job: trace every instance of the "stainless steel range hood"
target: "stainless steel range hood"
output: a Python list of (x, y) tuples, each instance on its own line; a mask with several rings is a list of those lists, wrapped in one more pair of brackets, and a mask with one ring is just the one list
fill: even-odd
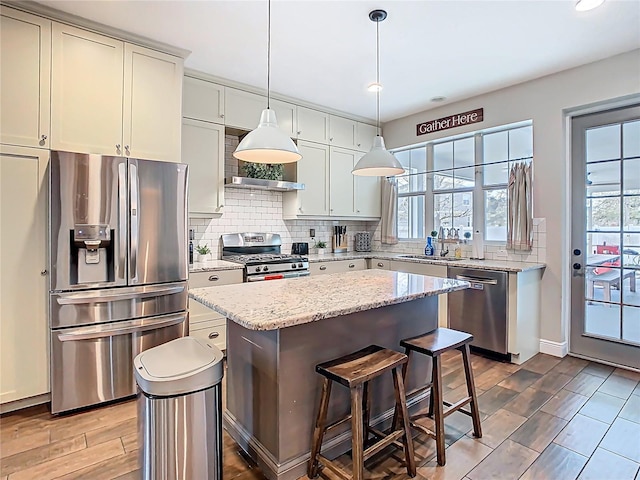
[(225, 187), (234, 188), (248, 188), (268, 190), (279, 191), (284, 191), (305, 190), (305, 184), (286, 181), (271, 180), (234, 176), (232, 177), (225, 178)]

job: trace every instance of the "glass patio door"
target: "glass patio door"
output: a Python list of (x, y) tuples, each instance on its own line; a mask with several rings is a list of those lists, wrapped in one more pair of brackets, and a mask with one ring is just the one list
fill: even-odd
[(570, 352), (624, 366), (640, 368), (640, 237), (640, 105), (576, 117), (572, 121), (572, 196), (571, 319)]

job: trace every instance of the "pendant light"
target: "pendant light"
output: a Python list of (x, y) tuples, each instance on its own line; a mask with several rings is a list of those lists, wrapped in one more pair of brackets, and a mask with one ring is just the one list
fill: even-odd
[(386, 150), (383, 137), (380, 134), (380, 92), (381, 88), (380, 79), (379, 28), (379, 22), (383, 21), (387, 16), (386, 10), (374, 10), (369, 13), (370, 20), (376, 23), (376, 83), (371, 85), (379, 86), (376, 90), (377, 128), (377, 134), (374, 139), (372, 149), (360, 159), (352, 171), (352, 175), (365, 176), (391, 176), (404, 173), (404, 169), (400, 163), (391, 153)]
[(240, 160), (255, 163), (280, 164), (296, 162), (302, 158), (294, 142), (278, 126), (275, 111), (270, 109), (270, 71), (271, 49), (271, 0), (268, 0), (268, 49), (267, 82), (267, 108), (262, 111), (258, 127), (244, 136), (233, 154), (234, 157)]

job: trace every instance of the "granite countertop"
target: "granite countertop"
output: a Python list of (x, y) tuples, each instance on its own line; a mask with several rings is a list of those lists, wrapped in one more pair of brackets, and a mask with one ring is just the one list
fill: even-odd
[(239, 269), (243, 269), (245, 267), (243, 265), (238, 263), (221, 260), (212, 260), (204, 262), (195, 262), (189, 266), (189, 273), (201, 272), (205, 272), (225, 270)]
[(487, 270), (513, 272), (521, 272), (538, 269), (546, 268), (546, 265), (542, 263), (532, 263), (490, 259), (482, 260), (473, 260), (466, 258), (458, 260), (442, 260), (436, 256), (432, 258), (408, 258), (403, 256), (404, 254), (377, 252), (346, 252), (348, 253), (318, 255), (314, 254), (308, 255), (310, 263), (360, 259), (375, 259), (401, 261), (405, 262), (414, 263), (441, 265)]
[(468, 288), (469, 283), (450, 279), (381, 270), (362, 270), (358, 271), (305, 277), (282, 280), (190, 289), (189, 296), (246, 328), (254, 330), (274, 330), (394, 304)]

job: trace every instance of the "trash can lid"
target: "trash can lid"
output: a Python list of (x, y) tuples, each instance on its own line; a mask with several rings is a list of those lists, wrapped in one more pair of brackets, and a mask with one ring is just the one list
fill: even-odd
[(223, 354), (217, 347), (202, 339), (191, 337), (183, 337), (144, 351), (134, 358), (134, 371), (138, 385), (143, 392), (150, 395), (165, 396), (171, 396), (185, 394), (212, 387), (220, 382), (223, 376)]

